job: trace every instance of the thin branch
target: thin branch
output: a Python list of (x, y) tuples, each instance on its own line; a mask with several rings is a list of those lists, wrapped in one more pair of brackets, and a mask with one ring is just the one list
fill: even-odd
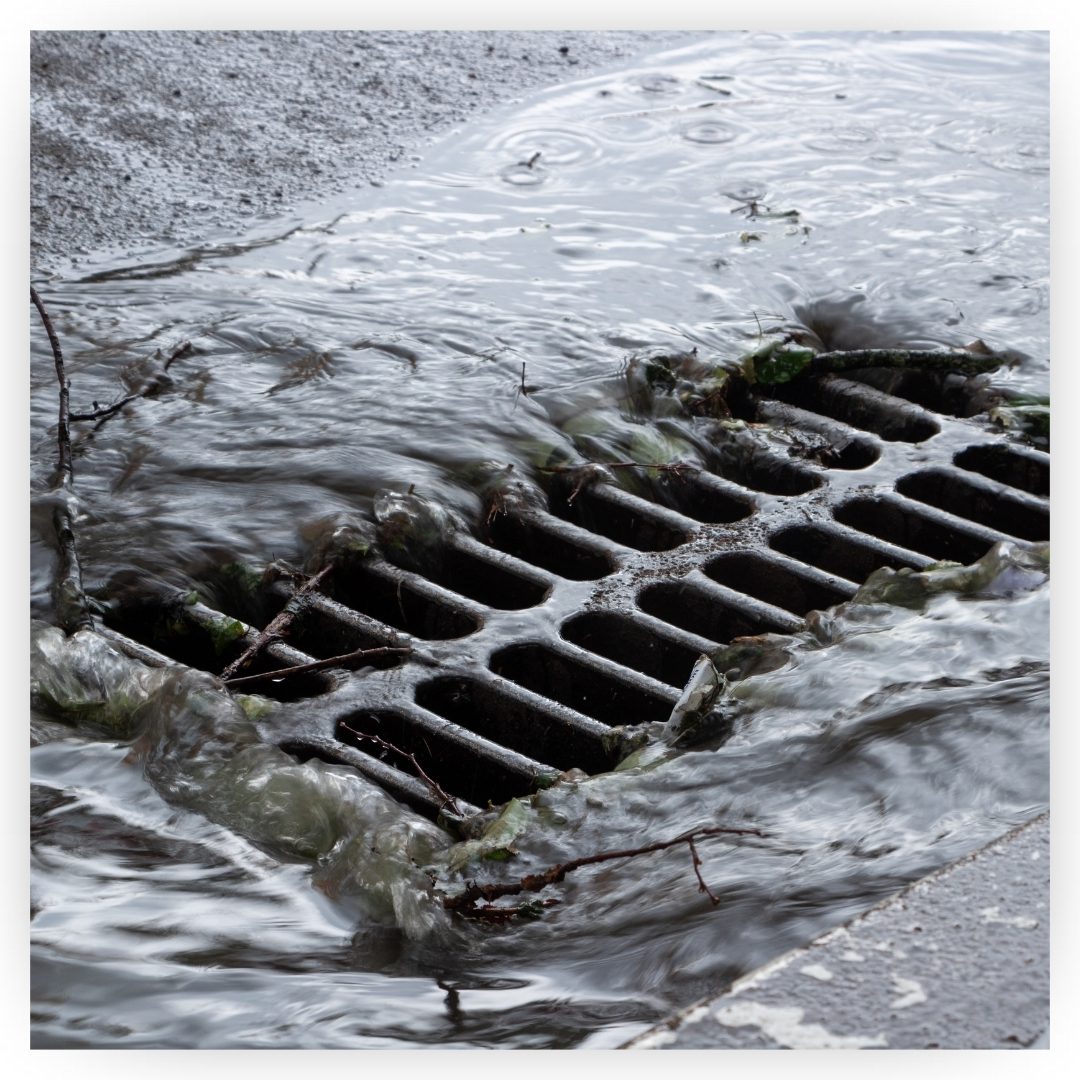
[(191, 354), (194, 350), (188, 340), (176, 347), (164, 363), (161, 371), (146, 379), (140, 388), (120, 401), (106, 407), (98, 407), (96, 401), (94, 411), (87, 413), (72, 413), (69, 418), (73, 421), (104, 421), (135, 400), (154, 395), (162, 388), (164, 376), (173, 362), (178, 359)]
[(460, 808), (452, 796), (448, 794), (445, 790), (424, 771), (417, 761), (415, 755), (405, 751), (378, 736), (371, 735), (358, 731), (343, 722), (340, 726), (358, 738), (372, 742), (385, 749), (395, 752), (409, 761), (420, 778), (425, 782), (436, 797), (441, 800), (440, 810), (449, 808), (452, 813), (460, 817), (462, 813)]
[(346, 654), (247, 676), (231, 677), (224, 680), (230, 688), (254, 684), (263, 681), (279, 679), (295, 675), (324, 670), (336, 667), (347, 667), (355, 662), (382, 656), (399, 654), (406, 655), (411, 653), (411, 647), (392, 647), (386, 646), (367, 649), (358, 649)]
[(255, 641), (241, 655), (224, 669), (220, 677), (227, 682), (252, 661), (262, 648), (272, 640), (280, 639), (290, 626), (297, 612), (296, 601), (317, 589), (323, 580), (332, 571), (333, 563), (329, 562), (292, 595), (284, 608), (259, 634)]
[(714, 907), (720, 904), (720, 899), (714, 895), (708, 887), (703, 878), (700, 871), (701, 863), (693, 838), (689, 837), (687, 840), (692, 857), (693, 867), (699, 883), (699, 891), (704, 893), (708, 896)]
[(30, 286), (30, 297), (42, 321), (51, 346), (59, 385), (58, 440), (58, 464), (54, 486), (63, 496), (57, 503), (53, 516), (60, 556), (57, 579), (54, 585), (54, 595), (59, 622), (68, 633), (94, 626), (83, 587), (74, 529), (74, 483), (69, 421), (70, 384), (67, 377), (60, 343), (50, 318), (36, 290)]
[[(480, 884), (470, 881), (459, 895), (443, 897), (443, 907), (470, 915), (477, 911), (476, 901), (481, 899), (490, 902), (501, 897), (539, 891), (549, 885), (561, 882), (567, 874), (582, 867), (617, 859), (629, 858), (662, 850), (688, 842), (697, 857), (692, 841), (707, 836), (726, 835), (767, 837), (761, 830), (711, 826), (692, 830), (677, 837), (636, 848), (605, 852), (555, 865), (537, 874), (527, 875), (516, 882)], [(699, 882), (704, 885), (699, 874)]]

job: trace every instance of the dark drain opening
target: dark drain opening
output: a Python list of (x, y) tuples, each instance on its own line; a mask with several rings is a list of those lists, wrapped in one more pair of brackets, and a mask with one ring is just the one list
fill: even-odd
[(560, 632), (563, 638), (589, 651), (606, 657), (627, 667), (638, 670), (660, 681), (681, 689), (685, 684), (699, 655), (698, 651), (664, 637), (626, 616), (605, 612), (588, 612), (572, 618), (563, 625)]
[[(447, 733), (418, 726), (394, 711), (359, 711), (337, 722), (334, 736), (341, 742), (399, 771), (422, 779), (405, 754), (412, 754), (421, 770), (447, 793), (482, 807), (491, 802), (497, 804), (533, 791), (534, 779), (505, 768), (498, 760), (480, 756), (475, 748), (449, 737)], [(376, 736), (396, 749), (382, 747), (359, 735)]]
[(849, 378), (877, 389), (885, 393), (911, 402), (938, 413), (959, 417), (969, 417), (985, 410), (989, 402), (988, 381), (985, 376), (970, 377), (954, 372), (935, 372), (910, 369), (869, 369), (850, 373)]
[(638, 687), (624, 684), (605, 674), (542, 645), (513, 646), (502, 650), (492, 657), (490, 667), (493, 672), (534, 692), (559, 702), (584, 715), (613, 726), (667, 720), (674, 702), (647, 692)]
[(436, 566), (425, 572), (424, 576), (443, 587), (494, 608), (504, 610), (519, 610), (534, 606), (543, 601), (549, 589), (547, 585), (523, 577), (460, 548), (451, 547), (444, 550)]
[(804, 494), (820, 486), (823, 482), (820, 476), (794, 465), (790, 462), (774, 455), (757, 454), (751, 457), (721, 453), (719, 472), (721, 476), (745, 487), (768, 494), (783, 496), (794, 496)]
[(884, 499), (856, 498), (837, 508), (834, 513), (837, 520), (857, 530), (871, 534), (903, 548), (927, 555), (936, 560), (949, 560), (968, 565), (985, 555), (992, 545), (988, 540), (957, 529)]
[(706, 574), (719, 583), (804, 617), (810, 610), (822, 610), (847, 600), (854, 593), (854, 589), (845, 590), (812, 580), (763, 556), (750, 553), (731, 553), (716, 558), (704, 568)]
[(896, 484), (896, 490), (906, 496), (991, 528), (1007, 535), (1030, 541), (1049, 540), (1049, 510), (1034, 507), (1006, 493), (987, 491), (946, 471), (930, 469), (902, 477)]
[(638, 595), (637, 603), (641, 609), (668, 623), (717, 643), (725, 643), (737, 637), (756, 635), (767, 632), (784, 632), (789, 628), (762, 618), (756, 618), (730, 608), (704, 590), (684, 582), (667, 582), (649, 586)]
[[(106, 616), (107, 626), (124, 636), (149, 647), (188, 667), (217, 674), (242, 655), (254, 635), (238, 636), (242, 628), (239, 622), (201, 606), (149, 602), (144, 604), (128, 604), (111, 611)], [(280, 681), (265, 681), (250, 687), (251, 691), (282, 701), (295, 701), (323, 694), (333, 685), (333, 677), (325, 673), (313, 672), (296, 675)], [(240, 675), (262, 674), (305, 662), (311, 658), (279, 646), (269, 647), (254, 658)]]
[(753, 505), (735, 497), (718, 487), (713, 477), (707, 474), (700, 474), (694, 477), (677, 477), (666, 482), (663, 487), (665, 504), (695, 520), (707, 524), (729, 524), (746, 519), (755, 511)]
[(1049, 460), (1030, 454), (1022, 453), (1002, 444), (971, 447), (956, 454), (954, 464), (960, 467), (1037, 496), (1049, 497), (1050, 492), (1050, 471)]
[[(288, 641), (297, 648), (318, 659), (340, 656), (359, 649), (376, 649), (388, 645), (388, 639), (364, 627), (350, 623), (319, 606), (308, 605), (293, 622), (289, 630)], [(403, 655), (385, 655), (366, 658), (367, 666), (383, 669), (400, 665), (404, 660)]]
[(742, 418), (749, 422), (764, 423), (781, 429), (791, 438), (792, 444), (788, 454), (816, 462), (827, 470), (857, 471), (873, 464), (880, 458), (880, 449), (876, 444), (863, 437), (857, 436), (851, 428), (818, 414), (778, 400), (763, 399), (755, 402), (752, 411)]
[(827, 469), (835, 469), (847, 471), (857, 471), (868, 467), (876, 462), (880, 456), (878, 448), (866, 440), (855, 438), (838, 438), (820, 449), (812, 445), (805, 451), (817, 460)]
[(862, 583), (874, 571), (882, 567), (919, 569), (920, 564), (891, 557), (876, 545), (861, 543), (832, 531), (813, 526), (795, 526), (779, 531), (770, 540), (770, 546), (779, 552), (858, 584)]
[(478, 620), (460, 611), (438, 603), (422, 594), (407, 581), (376, 573), (362, 566), (351, 568), (348, 573), (335, 574), (330, 591), (332, 598), (385, 624), (425, 640), (443, 640), (463, 637), (480, 629)]
[(596, 580), (609, 574), (614, 568), (607, 556), (570, 541), (551, 530), (542, 527), (535, 522), (508, 515), (497, 515), (488, 526), (488, 536), (493, 547), (570, 580), (581, 581)]
[(458, 725), (560, 771), (578, 767), (590, 773), (607, 771), (616, 765), (620, 754), (613, 748), (605, 748), (603, 736), (533, 707), (478, 680), (454, 677), (435, 679), (421, 685), (416, 690), (416, 704)]
[(593, 489), (583, 489), (570, 501), (568, 492), (552, 495), (550, 507), (552, 513), (581, 527), (634, 549), (647, 552), (667, 551), (684, 543), (690, 535), (688, 531), (677, 528), (646, 512), (636, 512), (627, 505)]
[(937, 434), (941, 428), (932, 418), (916, 406), (884, 394), (866, 385), (827, 375), (813, 383), (797, 380), (769, 389), (781, 400), (811, 411), (821, 413), (860, 429), (870, 431), (889, 441), (921, 442)]

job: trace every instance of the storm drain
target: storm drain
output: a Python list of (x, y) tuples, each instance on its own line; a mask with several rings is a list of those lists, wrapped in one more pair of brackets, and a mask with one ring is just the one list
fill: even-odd
[[(546, 506), (496, 514), (472, 535), (453, 533), (426, 576), (373, 557), (331, 577), (325, 590), (297, 601), (287, 640), (268, 644), (243, 674), (257, 675), (361, 650), (378, 650), (360, 671), (329, 668), (243, 687), (287, 702), (267, 736), (301, 759), (317, 758), (355, 768), (418, 811), (451, 819), (543, 788), (565, 771), (606, 772), (644, 740), (643, 725), (667, 719), (699, 655), (741, 636), (798, 630), (808, 612), (843, 602), (879, 566), (920, 569), (938, 560), (975, 561), (999, 540), (1049, 540), (1049, 455), (1006, 436), (977, 414), (975, 380), (893, 377), (884, 390), (874, 373), (791, 382), (745, 403), (743, 419), (784, 427), (818, 448), (816, 454), (761, 453), (723, 465), (722, 474), (703, 472), (666, 476), (651, 500), (604, 481), (576, 491), (570, 483), (553, 483)], [(107, 618), (111, 632), (152, 661), (172, 660), (217, 673), (239, 656), (294, 593), (292, 585), (280, 579), (262, 588), (258, 605), (215, 582), (215, 608), (185, 596), (140, 595), (115, 604)]]

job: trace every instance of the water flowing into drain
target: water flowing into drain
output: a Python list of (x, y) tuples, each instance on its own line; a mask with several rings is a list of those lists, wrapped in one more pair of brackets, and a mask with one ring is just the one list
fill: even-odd
[[(266, 645), (250, 675), (364, 651), (367, 671), (313, 667), (276, 683), (239, 685), (232, 697), (263, 710), (236, 722), (245, 750), (216, 756), (221, 802), (251, 837), (209, 823), (168, 746), (137, 760), (104, 729), (33, 718), (35, 1027), (43, 1044), (121, 1046), (610, 1046), (1046, 807), (1048, 585), (1020, 566), (1013, 595), (956, 593), (804, 616), (847, 599), (880, 566), (917, 570), (943, 558), (970, 562), (1004, 539), (1020, 552), (1045, 536), (1049, 480), (1044, 424), (1048, 374), (1045, 41), (1032, 35), (800, 35), (729, 35), (566, 87), (470, 127), (385, 186), (200, 249), (89, 257), (40, 287), (66, 346), (76, 411), (133, 393), (181, 340), (193, 342), (158, 395), (128, 406), (74, 447), (85, 582), (130, 650), (219, 673), (289, 601), (291, 566), (367, 542), (377, 505), (434, 507), (453, 522), (415, 563), (383, 542), (299, 606), (287, 639)], [(569, 876), (542, 921), (489, 934), (442, 921), (425, 937), (409, 938), (349, 899), (379, 885), (354, 875), (356, 851), (316, 855), (364, 799), (425, 836), (456, 814), (423, 777), (451, 796), (461, 817), (522, 794), (532, 816), (515, 860), (485, 870), (504, 877), (726, 821), (751, 824), (777, 838), (770, 849), (702, 844), (703, 878), (721, 907), (698, 892), (689, 856), (674, 850)], [(738, 357), (785, 331), (813, 350), (957, 349), (978, 339), (1026, 353), (983, 379), (891, 370), (843, 371), (728, 398), (720, 416), (714, 387), (658, 384), (644, 403), (622, 369), (628, 355)], [(48, 614), (56, 391), (46, 340), (35, 332), (31, 395), (34, 479), (33, 611)], [(672, 757), (661, 731), (702, 651), (727, 658), (731, 709)], [(290, 794), (304, 790), (338, 818), (282, 815)], [(169, 805), (139, 774), (154, 759)], [(764, 632), (766, 639), (735, 655), (723, 643)], [(200, 760), (180, 711), (173, 737)]]

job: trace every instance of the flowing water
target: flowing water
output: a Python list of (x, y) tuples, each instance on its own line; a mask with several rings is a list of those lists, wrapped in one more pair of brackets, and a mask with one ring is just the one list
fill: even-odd
[[(170, 366), (170, 385), (75, 439), (80, 551), (88, 590), (101, 594), (126, 571), (184, 586), (216, 563), (303, 557), (333, 524), (369, 517), (379, 491), (415, 489), (473, 526), (484, 511), (476, 476), (507, 465), (532, 478), (538, 447), (580, 457), (581, 415), (599, 415), (614, 446), (629, 437), (610, 387), (631, 351), (660, 345), (735, 358), (779, 324), (808, 326), (835, 344), (961, 345), (976, 338), (1024, 357), (994, 380), (1016, 393), (1049, 394), (1048, 39), (1041, 34), (750, 34), (720, 35), (546, 93), (466, 127), (381, 187), (188, 250), (100, 254), (39, 283), (65, 349), (76, 411), (118, 399), (154, 370), (153, 354), (189, 340), (196, 350)], [(921, 610), (872, 606), (840, 613), (830, 642), (800, 641), (783, 668), (761, 678), (732, 741), (641, 769), (551, 789), (521, 845), (533, 868), (722, 821), (760, 826), (770, 841), (741, 845), (701, 842), (702, 872), (719, 906), (700, 893), (686, 849), (580, 871), (559, 887), (562, 903), (536, 922), (494, 927), (443, 920), (417, 934), (312, 883), (311, 859), (208, 796), (175, 754), (36, 716), (33, 756), (33, 1038), (38, 1046), (607, 1047), (870, 905), (899, 886), (1043, 811), (1048, 801), (1049, 586), (1028, 579), (1021, 591), (936, 596)], [(56, 390), (48, 342), (35, 325), (32, 346), (32, 614), (48, 618)]]

